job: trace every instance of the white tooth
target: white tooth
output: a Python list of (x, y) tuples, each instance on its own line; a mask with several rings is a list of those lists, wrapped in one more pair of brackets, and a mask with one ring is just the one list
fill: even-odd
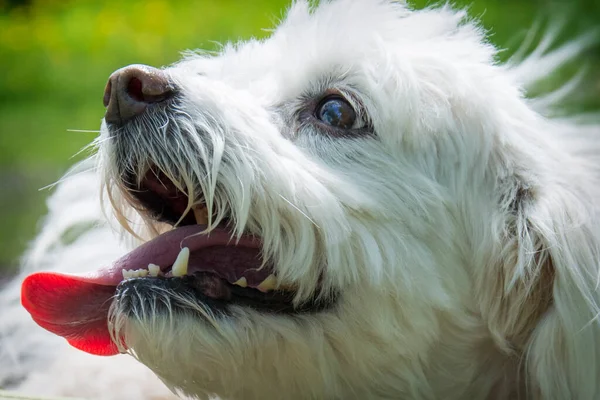
[(151, 263), (151, 264), (148, 265), (149, 276), (157, 277), (160, 271), (160, 267), (157, 265)]
[(264, 281), (260, 283), (257, 289), (263, 292), (267, 292), (271, 290), (275, 289), (277, 280), (276, 281), (276, 277), (272, 274), (271, 273)]
[(172, 275), (175, 277), (183, 276), (187, 274), (189, 257), (189, 248), (185, 247), (181, 249), (181, 250), (172, 266)]
[(197, 224), (206, 225), (208, 222), (208, 211), (205, 207), (201, 206), (203, 207), (195, 207), (194, 206), (193, 211), (196, 221)]
[(232, 284), (245, 288), (247, 287), (247, 281), (245, 277), (242, 277)]
[(129, 270), (123, 269), (122, 272), (123, 278), (126, 279), (136, 278), (148, 276), (149, 271), (145, 269), (132, 270), (134, 269)]

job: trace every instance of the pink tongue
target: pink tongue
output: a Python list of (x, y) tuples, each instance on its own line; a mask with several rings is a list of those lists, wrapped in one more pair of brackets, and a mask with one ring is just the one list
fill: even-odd
[(182, 247), (188, 247), (192, 253), (203, 248), (217, 246), (235, 246), (258, 249), (261, 243), (249, 236), (243, 237), (237, 242), (231, 241), (229, 232), (217, 228), (206, 235), (199, 234), (206, 226), (195, 225), (178, 228), (166, 233), (146, 243), (119, 259), (110, 267), (80, 275), (71, 275), (49, 272), (38, 272), (26, 277), (22, 284), (21, 299), (22, 304), (38, 325), (57, 335), (64, 337), (72, 346), (95, 355), (115, 355), (119, 352), (109, 333), (107, 320), (108, 310), (117, 285), (122, 281), (122, 269), (136, 269), (145, 268), (150, 262), (164, 267), (171, 265)]

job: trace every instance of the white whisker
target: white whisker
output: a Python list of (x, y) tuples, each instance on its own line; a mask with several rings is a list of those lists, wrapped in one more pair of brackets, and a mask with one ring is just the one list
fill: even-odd
[(318, 225), (304, 212), (301, 210), (295, 205), (290, 201), (280, 194), (278, 194), (284, 201), (294, 208), (299, 212), (300, 212), (302, 216), (303, 216), (310, 221), (313, 225), (319, 229), (320, 229)]

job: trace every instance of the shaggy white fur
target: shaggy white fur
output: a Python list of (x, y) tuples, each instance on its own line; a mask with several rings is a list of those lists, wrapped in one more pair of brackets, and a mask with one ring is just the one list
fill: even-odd
[[(132, 232), (144, 241), (164, 231), (166, 226), (138, 213), (122, 184), (124, 171), (141, 178), (153, 164), (189, 195), (189, 208), (202, 200), (212, 212), (209, 230), (227, 216), (239, 235), (247, 231), (263, 239), (262, 255), (274, 263), (279, 283), (297, 287), (297, 305), (316, 293), (326, 300), (338, 296), (332, 309), (304, 315), (275, 315), (235, 306), (230, 316), (207, 319), (177, 314), (127, 314), (116, 302), (110, 312), (115, 335), (122, 336), (131, 354), (151, 369), (174, 391), (199, 398), (248, 399), (507, 399), (600, 399), (600, 326), (598, 321), (600, 252), (598, 124), (578, 118), (559, 116), (561, 102), (577, 88), (574, 84), (535, 99), (527, 99), (524, 93), (591, 45), (593, 35), (552, 50), (553, 34), (547, 36), (530, 56), (499, 65), (495, 48), (486, 42), (482, 28), (449, 5), (415, 12), (404, 4), (380, 0), (336, 0), (312, 9), (305, 1), (296, 2), (270, 39), (226, 46), (216, 57), (194, 52), (165, 70), (180, 90), (180, 101), (127, 125), (128, 135), (116, 135), (104, 125), (97, 143), (98, 155), (81, 165), (59, 185), (49, 203), (50, 213), (27, 259), (23, 275), (38, 269), (78, 271), (109, 264), (137, 244)], [(164, 398), (166, 389), (132, 357), (99, 358), (76, 352), (52, 335), (36, 328), (18, 306), (19, 278), (2, 292), (0, 381), (15, 381), (17, 390), (108, 399)], [(342, 133), (314, 118), (314, 104), (332, 90), (346, 98), (358, 113), (355, 125)], [(114, 212), (106, 219), (100, 209), (100, 187)], [(118, 221), (125, 226), (124, 241), (108, 226)]]

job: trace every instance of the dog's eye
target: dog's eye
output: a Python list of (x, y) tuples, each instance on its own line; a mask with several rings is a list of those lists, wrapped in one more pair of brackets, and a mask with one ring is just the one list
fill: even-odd
[(316, 117), (324, 123), (333, 127), (343, 129), (352, 129), (355, 123), (357, 116), (355, 111), (351, 105), (344, 99), (338, 95), (336, 95), (327, 97), (321, 101), (316, 110)]

